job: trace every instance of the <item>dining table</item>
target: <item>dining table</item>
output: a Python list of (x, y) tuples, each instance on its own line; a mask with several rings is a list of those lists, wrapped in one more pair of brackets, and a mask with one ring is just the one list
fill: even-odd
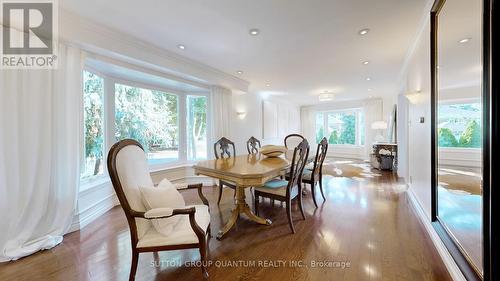
[[(234, 226), (241, 214), (245, 214), (247, 218), (259, 224), (266, 225), (271, 225), (273, 221), (258, 216), (252, 212), (245, 199), (245, 190), (246, 188), (263, 186), (266, 182), (276, 178), (285, 174), (286, 170), (290, 168), (293, 156), (293, 150), (289, 150), (279, 157), (268, 157), (260, 153), (244, 155), (238, 155), (233, 157), (209, 160), (201, 161), (195, 164), (193, 167), (195, 175), (202, 175), (221, 180), (232, 182), (236, 187), (235, 201), (235, 206), (231, 213), (231, 217), (219, 231), (216, 237), (219, 241)], [(312, 160), (308, 157), (308, 161)]]

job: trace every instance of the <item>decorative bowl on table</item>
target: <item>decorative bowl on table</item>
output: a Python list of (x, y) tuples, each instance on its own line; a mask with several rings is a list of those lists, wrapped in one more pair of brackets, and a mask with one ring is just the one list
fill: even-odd
[(268, 157), (278, 157), (285, 153), (287, 150), (288, 149), (284, 146), (270, 145), (265, 145), (260, 148), (260, 153)]

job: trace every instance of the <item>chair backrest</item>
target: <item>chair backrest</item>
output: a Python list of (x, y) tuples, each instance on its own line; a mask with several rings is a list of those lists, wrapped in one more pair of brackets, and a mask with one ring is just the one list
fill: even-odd
[(302, 176), (309, 154), (309, 146), (308, 141), (305, 139), (297, 145), (294, 150), (291, 167), (290, 168), (290, 174), (288, 186), (288, 192), (296, 185), (300, 184), (302, 180)]
[(109, 151), (107, 160), (108, 170), (114, 189), (127, 218), (131, 232), (132, 244), (134, 248), (137, 242), (145, 233), (152, 224), (145, 219), (135, 218), (132, 215), (133, 212), (145, 212), (146, 209), (142, 202), (142, 197), (140, 191), (140, 186), (147, 187), (154, 185), (150, 176), (148, 162), (142, 145), (136, 141), (131, 139), (125, 139), (114, 144)]
[(288, 134), (284, 139), (284, 144), (287, 149), (292, 149), (295, 147), (305, 139), (302, 135), (298, 134)]
[(236, 156), (235, 147), (235, 146), (234, 142), (233, 142), (228, 139), (224, 137), (223, 137), (217, 141), (214, 145), (214, 152), (216, 159), (221, 159), (228, 158)]
[(313, 175), (312, 177), (315, 179), (319, 179), (321, 174), (322, 174), (322, 169), (323, 163), (326, 157), (328, 148), (328, 142), (325, 136), (320, 142), (317, 147), (317, 150), (316, 155), (314, 160), (313, 169), (312, 171)]
[(247, 148), (248, 154), (254, 154), (258, 153), (260, 148), (261, 148), (261, 141), (256, 138), (252, 136), (247, 142)]

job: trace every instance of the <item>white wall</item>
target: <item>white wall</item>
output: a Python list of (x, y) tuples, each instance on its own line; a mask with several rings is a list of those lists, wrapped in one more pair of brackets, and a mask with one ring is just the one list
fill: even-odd
[[(300, 107), (283, 99), (275, 97), (268, 97), (264, 98), (256, 93), (248, 93), (246, 94), (233, 94), (233, 107), (230, 139), (234, 141), (236, 146), (237, 154), (242, 154), (247, 153), (246, 146), (246, 142), (252, 135), (261, 141), (262, 145), (271, 144), (275, 144), (282, 145), (284, 137), (290, 133), (300, 133)], [(263, 108), (262, 104), (265, 99), (278, 105), (278, 109), (285, 113), (284, 118), (279, 125), (287, 128), (283, 130), (279, 130), (277, 137), (265, 139), (263, 137)], [(239, 119), (235, 112), (246, 112), (245, 119)]]
[[(407, 133), (407, 146), (400, 147), (400, 152), (407, 161), (405, 161), (408, 178), (406, 180), (426, 214), (430, 219), (431, 207), (431, 143), (430, 138), (431, 131), (430, 114), (431, 110), (430, 97), (430, 31), (430, 22), (426, 21), (425, 25), (418, 38), (416, 39), (413, 51), (408, 59), (401, 85), (401, 95), (421, 91), (418, 96), (408, 103), (407, 124), (398, 123), (398, 126), (407, 126), (407, 132), (399, 130), (401, 132)], [(420, 117), (424, 117), (424, 123), (420, 123)]]

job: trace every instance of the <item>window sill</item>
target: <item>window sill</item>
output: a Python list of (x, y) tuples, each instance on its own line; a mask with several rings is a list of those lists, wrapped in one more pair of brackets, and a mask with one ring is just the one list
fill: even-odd
[(80, 182), (79, 194), (80, 193), (82, 193), (87, 192), (92, 189), (98, 186), (100, 186), (106, 184), (111, 183), (109, 176), (101, 175), (100, 176), (90, 179), (85, 180)]

